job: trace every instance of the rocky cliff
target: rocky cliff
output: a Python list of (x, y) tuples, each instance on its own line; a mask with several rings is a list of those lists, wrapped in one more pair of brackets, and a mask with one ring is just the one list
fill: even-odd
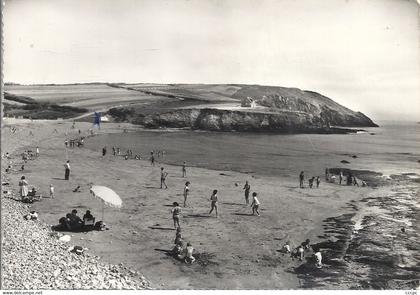
[[(294, 88), (277, 87), (253, 85), (234, 85), (235, 89), (234, 93), (223, 93), (223, 95), (228, 96), (238, 103), (244, 98), (252, 97), (260, 107), (253, 109), (236, 107), (231, 109), (222, 103), (216, 106), (207, 107), (203, 100), (199, 102), (204, 105), (198, 106), (192, 106), (197, 99), (180, 101), (178, 107), (165, 108), (151, 113), (145, 108), (136, 108), (112, 109), (110, 113), (118, 120), (127, 120), (136, 124), (141, 124), (148, 128), (185, 128), (218, 131), (238, 131), (296, 133), (327, 133), (346, 132), (336, 127), (377, 127), (374, 122), (362, 113), (353, 111), (316, 92), (306, 91)], [(206, 94), (206, 99), (211, 95), (212, 87), (218, 90), (217, 94), (220, 95), (220, 85), (212, 85), (206, 86), (205, 93), (201, 84), (198, 96)], [(189, 84), (187, 89), (189, 93), (194, 93), (194, 87)], [(177, 85), (177, 94), (183, 89)], [(164, 88), (169, 93), (172, 89)]]

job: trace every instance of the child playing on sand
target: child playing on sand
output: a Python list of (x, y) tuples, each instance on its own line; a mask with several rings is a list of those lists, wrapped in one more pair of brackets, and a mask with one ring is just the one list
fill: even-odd
[(322, 255), (318, 248), (317, 250), (314, 250), (315, 266), (318, 268), (322, 268)]
[(52, 184), (50, 184), (50, 189), (49, 190), (50, 194), (50, 198), (54, 198), (54, 188)]
[(174, 226), (174, 228), (180, 227), (179, 220), (181, 212), (181, 208), (177, 202), (173, 202), (173, 204), (174, 208), (171, 210), (173, 218)]
[(184, 245), (182, 240), (178, 241), (172, 250), (172, 254), (175, 258), (180, 259), (182, 259), (182, 255), (184, 248), (183, 250)]
[(283, 247), (282, 250), (283, 253), (291, 253), (290, 245), (291, 244), (287, 241)]
[(313, 186), (313, 182), (314, 184), (315, 177), (313, 177), (308, 180), (309, 184), (309, 187), (312, 188)]
[(188, 242), (187, 245), (186, 249), (185, 262), (190, 264), (194, 262), (196, 260), (194, 256), (192, 255), (194, 250), (194, 249), (191, 244), (191, 243)]
[(187, 200), (189, 193), (189, 187), (190, 183), (188, 180), (185, 184), (184, 191), (184, 207), (188, 206), (187, 205)]
[(244, 190), (245, 195), (245, 199), (246, 205), (249, 205), (249, 200), (250, 184), (248, 182), (247, 180), (243, 188), (245, 191)]
[(164, 184), (165, 188), (166, 190), (168, 187), (166, 183), (166, 178), (168, 175), (168, 173), (164, 171), (164, 169), (165, 168), (161, 167), (161, 183), (160, 188), (162, 189)]
[(219, 191), (215, 190), (214, 190), (210, 198), (211, 204), (211, 209), (208, 214), (210, 215), (213, 211), (214, 208), (216, 212), (216, 219), (218, 216), (218, 212), (217, 203), (218, 199), (217, 192)]
[(259, 217), (260, 215), (258, 209), (260, 204), (259, 200), (257, 198), (257, 193), (255, 192), (253, 192), (252, 197), (253, 195), (253, 200), (251, 205), (252, 209), (252, 215), (255, 215), (255, 212)]

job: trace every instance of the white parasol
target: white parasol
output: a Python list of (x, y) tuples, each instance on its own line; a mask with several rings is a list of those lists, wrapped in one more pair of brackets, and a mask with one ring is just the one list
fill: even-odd
[(120, 208), (121, 208), (122, 204), (122, 201), (118, 194), (116, 193), (111, 189), (105, 186), (93, 185), (90, 190), (91, 194), (96, 198), (97, 198), (101, 199), (103, 203), (102, 212), (102, 221), (104, 217), (104, 206), (106, 205), (111, 207)]

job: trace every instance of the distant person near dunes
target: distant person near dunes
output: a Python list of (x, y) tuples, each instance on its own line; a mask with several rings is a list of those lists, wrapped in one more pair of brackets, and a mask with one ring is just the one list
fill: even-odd
[(301, 171), (300, 175), (299, 173), (299, 178), (300, 188), (304, 188), (304, 171)]

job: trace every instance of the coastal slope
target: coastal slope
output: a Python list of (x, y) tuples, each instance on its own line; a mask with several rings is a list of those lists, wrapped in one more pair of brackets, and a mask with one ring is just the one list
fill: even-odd
[[(173, 101), (171, 108), (156, 109), (154, 112), (146, 111), (144, 106), (134, 106), (110, 109), (110, 114), (118, 121), (126, 121), (142, 125), (149, 128), (184, 128), (217, 131), (252, 131), (298, 133), (340, 133), (344, 131), (335, 127), (378, 127), (373, 121), (361, 112), (355, 112), (316, 92), (302, 90), (295, 88), (253, 85), (221, 85), (181, 85), (149, 87), (129, 87), (130, 90), (145, 91), (149, 94), (161, 96), (165, 95)], [(249, 99), (255, 103), (252, 107), (244, 106), (243, 101)]]

